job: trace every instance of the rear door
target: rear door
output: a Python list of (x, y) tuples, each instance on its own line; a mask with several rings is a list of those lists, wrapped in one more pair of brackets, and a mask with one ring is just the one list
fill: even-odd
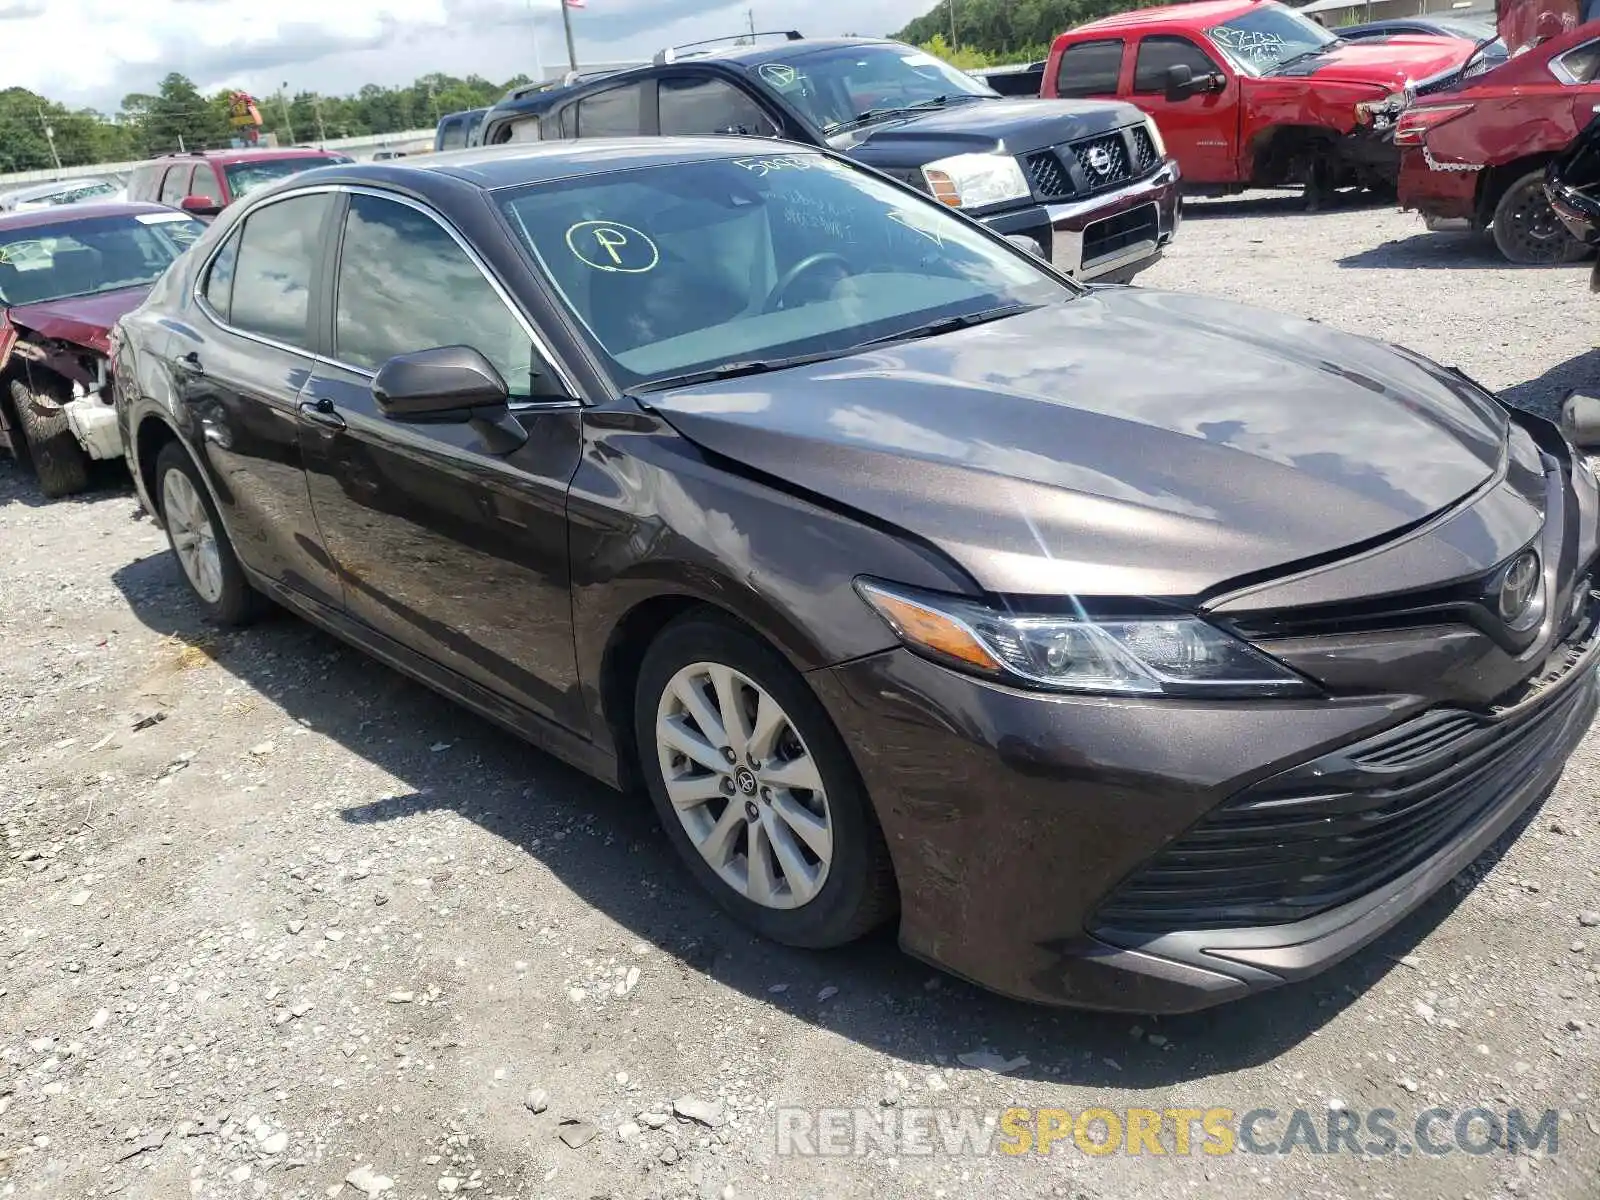
[[(333, 349), (319, 362), (302, 404), (302, 436), (317, 521), (344, 581), (349, 614), (387, 637), (525, 709), (575, 729), (586, 723), (578, 686), (567, 556), (566, 493), (581, 454), (581, 406), (568, 395), (550, 401), (541, 382), (560, 375), (532, 328), (482, 262), (433, 211), (412, 200), (366, 191), (350, 193), (339, 255), (330, 261)], [(448, 345), (472, 345), (496, 365), (512, 394), (514, 418), (529, 435), (525, 444), (507, 452), (474, 425), (401, 423), (383, 416), (371, 392), (375, 372), (392, 356)]]
[(158, 202), (175, 208), (179, 207), (183, 198), (190, 194), (190, 184), (194, 170), (193, 164), (179, 164), (170, 167), (165, 175), (159, 195)]
[(1070, 43), (1062, 52), (1047, 80), (1051, 95), (1058, 98), (1116, 97), (1122, 73), (1125, 43), (1120, 37)]
[[(1131, 101), (1153, 117), (1171, 154), (1178, 160), (1184, 179), (1196, 182), (1227, 183), (1238, 180), (1239, 84), (1215, 57), (1196, 41), (1182, 34), (1151, 34), (1136, 42)], [(1180, 101), (1169, 102), (1165, 95), (1167, 69), (1176, 65), (1187, 66), (1195, 78), (1218, 74), (1226, 81), (1223, 90), (1192, 95)]]
[(325, 607), (340, 608), (343, 594), (314, 522), (300, 447), (298, 401), (312, 370), (313, 287), (333, 207), (332, 192), (301, 193), (265, 203), (250, 214), (217, 251), (201, 275), (199, 304), (204, 318), (192, 329), (174, 328), (168, 351), (184, 421), (195, 431), (215, 493), (222, 502), (231, 537), (242, 559), (255, 570)]

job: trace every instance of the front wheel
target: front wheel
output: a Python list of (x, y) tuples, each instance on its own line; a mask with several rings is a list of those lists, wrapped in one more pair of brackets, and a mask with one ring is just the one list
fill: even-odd
[(245, 625), (258, 618), (266, 607), (265, 598), (249, 584), (196, 465), (178, 441), (166, 444), (156, 459), (155, 496), (171, 548), (194, 594), (212, 620), (229, 625)]
[(892, 916), (898, 899), (887, 849), (868, 797), (843, 742), (815, 694), (779, 654), (737, 625), (714, 615), (690, 616), (667, 627), (645, 655), (636, 694), (635, 730), (643, 774), (666, 833), (699, 882), (737, 919), (776, 942), (811, 948), (838, 946), (866, 934)]
[(12, 400), (30, 463), (44, 495), (53, 499), (83, 491), (89, 483), (89, 459), (70, 427), (66, 413), (52, 397), (32, 391), (20, 379), (11, 382)]
[(1513, 183), (1501, 197), (1494, 211), (1491, 232), (1499, 250), (1511, 262), (1524, 265), (1557, 265), (1580, 261), (1587, 253), (1589, 248), (1571, 236), (1550, 205), (1543, 189), (1544, 172), (1540, 170), (1528, 173)]

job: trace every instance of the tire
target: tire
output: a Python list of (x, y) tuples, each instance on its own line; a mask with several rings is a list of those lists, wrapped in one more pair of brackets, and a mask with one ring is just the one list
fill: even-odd
[[(777, 652), (730, 620), (705, 611), (686, 615), (664, 629), (645, 654), (636, 691), (634, 721), (641, 768), (664, 830), (696, 879), (735, 918), (769, 939), (799, 948), (828, 948), (856, 940), (894, 916), (899, 899), (886, 845), (862, 781), (840, 736), (812, 690)], [(745, 744), (757, 767), (741, 756), (735, 772), (725, 757), (742, 735), (720, 736), (725, 711), (712, 670), (744, 701), (742, 725), (755, 733)], [(695, 752), (711, 762), (693, 760), (658, 735), (658, 715), (672, 727), (671, 739), (693, 738), (704, 731), (693, 710), (714, 725), (712, 738), (700, 737)], [(771, 702), (782, 721), (757, 721)], [(697, 693), (704, 707), (692, 710), (682, 697)], [(686, 801), (681, 818), (669, 788)], [(821, 789), (800, 786), (807, 777), (821, 783)], [(697, 679), (706, 685), (692, 694)]]
[(1501, 196), (1495, 208), (1490, 229), (1497, 247), (1508, 261), (1523, 265), (1557, 265), (1577, 262), (1586, 256), (1589, 248), (1570, 235), (1550, 206), (1543, 190), (1543, 169), (1529, 173), (1512, 183)]
[(155, 483), (152, 500), (159, 508), (170, 546), (190, 589), (210, 620), (223, 625), (244, 626), (259, 618), (267, 609), (267, 601), (248, 581), (196, 465), (181, 444), (172, 440), (160, 450), (155, 467)]
[(19, 428), (26, 446), (28, 459), (44, 495), (49, 498), (60, 498), (83, 491), (88, 486), (89, 459), (70, 428), (66, 414), (53, 399), (31, 391), (21, 380), (12, 380), (11, 394)]

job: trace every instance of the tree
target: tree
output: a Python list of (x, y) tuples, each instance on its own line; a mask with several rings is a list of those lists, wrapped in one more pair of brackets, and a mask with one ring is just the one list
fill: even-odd
[[(1159, 4), (1165, 0), (940, 0), (933, 9), (912, 21), (894, 37), (926, 47), (936, 36), (947, 41), (951, 38), (951, 4), (955, 4), (955, 47), (960, 51), (972, 51), (990, 57), (991, 62), (1036, 60), (1044, 57), (1056, 35), (1067, 29), (1118, 12)], [(988, 64), (959, 62), (955, 65), (975, 66)]]

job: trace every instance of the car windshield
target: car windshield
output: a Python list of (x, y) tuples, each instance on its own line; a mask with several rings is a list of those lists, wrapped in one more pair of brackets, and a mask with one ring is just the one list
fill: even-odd
[(207, 226), (182, 213), (145, 213), (91, 218), (10, 231), (0, 229), (0, 301), (10, 305), (27, 304), (151, 284), (204, 232)]
[(1339, 38), (1323, 27), (1296, 12), (1275, 3), (1257, 7), (1206, 31), (1210, 39), (1241, 71), (1254, 76), (1271, 75), (1293, 61), (1311, 56), (1339, 42)]
[(981, 81), (920, 50), (896, 43), (868, 43), (772, 59), (752, 66), (751, 71), (826, 133), (870, 112), (934, 105), (972, 98), (992, 97), (998, 94)]
[(522, 188), (501, 200), (504, 213), (626, 388), (728, 365), (814, 354), (840, 355), (871, 341), (891, 339), (932, 322), (993, 316), (997, 310), (1067, 301), (1080, 293), (1042, 270), (1030, 258), (941, 207), (821, 154), (799, 152), (647, 167)]
[(226, 164), (224, 168), (232, 198), (237, 200), (264, 186), (313, 168), (353, 161), (345, 156), (307, 157), (242, 161)]

